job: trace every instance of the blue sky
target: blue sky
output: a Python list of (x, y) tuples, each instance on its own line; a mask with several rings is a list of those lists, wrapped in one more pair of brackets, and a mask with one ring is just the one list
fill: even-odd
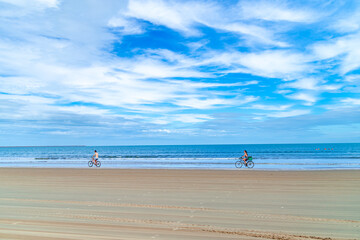
[(145, 0), (115, 1), (17, 0), (0, 0), (0, 145), (124, 145), (157, 144), (286, 143), (329, 142), (360, 142), (360, 1), (255, 1), (187, 1)]

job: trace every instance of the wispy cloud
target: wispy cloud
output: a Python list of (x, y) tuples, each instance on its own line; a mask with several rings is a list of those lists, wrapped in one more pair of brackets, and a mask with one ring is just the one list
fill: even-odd
[(339, 59), (340, 61), (339, 72), (343, 75), (354, 70), (359, 69), (360, 65), (360, 32), (336, 38), (325, 42), (316, 43), (313, 48), (316, 55), (319, 59)]
[(198, 1), (185, 1), (181, 2), (177, 1), (151, 0), (142, 1), (134, 0), (130, 0), (128, 6), (128, 10), (119, 17), (119, 21), (123, 22), (124, 15), (126, 17), (150, 22), (156, 25), (164, 26), (182, 33), (188, 36), (197, 36), (202, 35), (202, 32), (198, 30), (197, 26), (205, 26), (220, 30), (239, 34), (245, 38), (250, 37), (250, 39), (270, 45), (287, 46), (287, 44), (276, 39), (271, 31), (264, 27), (250, 24), (242, 22), (242, 17), (235, 11), (230, 11), (223, 6), (216, 2)]
[(341, 102), (346, 104), (353, 105), (360, 105), (360, 98), (344, 98), (346, 99), (342, 99)]
[(289, 111), (278, 112), (270, 114), (267, 115), (268, 117), (281, 118), (291, 117), (303, 115), (308, 114), (312, 111), (309, 110), (293, 110)]
[(24, 14), (29, 13), (32, 11), (40, 11), (44, 10), (48, 8), (57, 8), (61, 2), (57, 0), (35, 0), (31, 1), (21, 0), (1, 0), (0, 3), (7, 4), (11, 6), (11, 7), (15, 7), (19, 8), (14, 11), (8, 11), (4, 9), (3, 12), (4, 14), (5, 12), (5, 16), (14, 16), (15, 14), (20, 15)]
[(316, 103), (316, 102), (318, 99), (314, 94), (310, 93), (303, 92), (299, 92), (299, 93), (292, 94), (285, 96), (291, 99), (303, 101), (305, 105), (311, 106)]
[(254, 104), (248, 107), (245, 107), (251, 109), (256, 109), (270, 111), (282, 111), (287, 109), (291, 107), (293, 105), (268, 105), (258, 104)]
[(299, 22), (308, 23), (318, 20), (318, 15), (311, 9), (305, 9), (307, 8), (302, 9), (298, 7), (293, 9), (290, 4), (289, 4), (284, 1), (245, 1), (243, 2), (238, 2), (241, 8), (241, 12), (244, 17), (250, 19), (259, 19), (269, 21), (280, 21)]
[(359, 6), (354, 6), (354, 8), (348, 10), (348, 12), (335, 20), (335, 24), (331, 26), (332, 29), (337, 32), (344, 33), (351, 33), (358, 32), (360, 29), (360, 15)]
[[(284, 119), (299, 127), (293, 129), (311, 130), (316, 124), (315, 115), (331, 115), (325, 111), (335, 110), (339, 115), (359, 106), (357, 94), (360, 90), (358, 71), (360, 69), (358, 3), (350, 0), (348, 4), (332, 2), (307, 2), (301, 5), (295, 1), (238, 1), (234, 2), (214, 1), (137, 0), (121, 1), (111, 0), (104, 2), (40, 0), (31, 1), (13, 0), (0, 0), (0, 108), (2, 129), (30, 135), (34, 132), (62, 137), (85, 136), (88, 131), (117, 138), (122, 135), (141, 136), (146, 133), (149, 138), (154, 134), (186, 136), (214, 136), (223, 139), (227, 136), (237, 137), (239, 132), (257, 133), (266, 131), (267, 126), (278, 128), (286, 126)], [(310, 119), (308, 125), (302, 125), (302, 119)], [(332, 122), (328, 125), (341, 124)], [(332, 117), (338, 121), (342, 118)]]
[(328, 84), (324, 81), (319, 79), (313, 78), (302, 78), (304, 79), (299, 79), (294, 81), (285, 83), (280, 86), (282, 88), (291, 88), (308, 90), (321, 91), (334, 91), (340, 89), (342, 86), (342, 84)]
[(139, 22), (134, 19), (130, 19), (125, 17), (126, 16), (118, 16), (110, 19), (108, 23), (108, 26), (114, 29), (119, 32), (123, 35), (132, 35), (144, 33), (145, 30), (144, 29)]
[(257, 53), (252, 53), (246, 54), (240, 59), (240, 63), (248, 69), (251, 74), (267, 77), (282, 78), (286, 80), (294, 78), (306, 70), (311, 72), (311, 65), (307, 64), (308, 58), (302, 54), (290, 52), (279, 50), (273, 51), (268, 51)]

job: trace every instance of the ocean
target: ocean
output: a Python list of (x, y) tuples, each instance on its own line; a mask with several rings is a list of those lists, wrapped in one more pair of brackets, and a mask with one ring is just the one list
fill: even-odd
[(40, 147), (0, 147), (0, 167), (78, 168), (88, 168), (87, 164), (96, 149), (99, 153), (99, 159), (102, 164), (102, 168), (130, 168), (134, 169), (138, 168), (161, 169), (228, 169), (226, 170), (236, 169), (234, 164), (243, 154), (243, 150), (247, 150), (249, 155), (252, 156), (255, 164), (254, 170), (315, 170), (338, 169), (360, 169), (360, 143), (324, 143), (320, 144), (272, 144), (208, 145), (175, 145), (141, 146), (62, 146)]

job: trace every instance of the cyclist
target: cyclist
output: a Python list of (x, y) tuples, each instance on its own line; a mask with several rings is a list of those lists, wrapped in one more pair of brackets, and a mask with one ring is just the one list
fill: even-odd
[(244, 150), (244, 156), (243, 154), (242, 159), (245, 163), (246, 164), (247, 164), (248, 156), (248, 154), (246, 150)]
[(95, 149), (94, 153), (95, 152), (93, 156), (92, 155), (92, 159), (95, 165), (97, 165), (97, 161), (99, 157), (98, 154), (98, 153)]

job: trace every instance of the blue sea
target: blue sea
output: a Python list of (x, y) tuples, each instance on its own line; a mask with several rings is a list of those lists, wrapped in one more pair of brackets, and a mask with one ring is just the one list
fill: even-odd
[(255, 164), (254, 170), (315, 170), (338, 169), (360, 169), (360, 143), (329, 143), (325, 144), (266, 144), (232, 145), (170, 145), (148, 146), (74, 146), (40, 147), (0, 147), (0, 167), (14, 167), (69, 168), (88, 168), (87, 163), (91, 158), (95, 149), (99, 152), (99, 159), (102, 163), (102, 168), (120, 168), (171, 169), (236, 169), (234, 164), (243, 154), (243, 150), (247, 150), (250, 156), (252, 156)]

